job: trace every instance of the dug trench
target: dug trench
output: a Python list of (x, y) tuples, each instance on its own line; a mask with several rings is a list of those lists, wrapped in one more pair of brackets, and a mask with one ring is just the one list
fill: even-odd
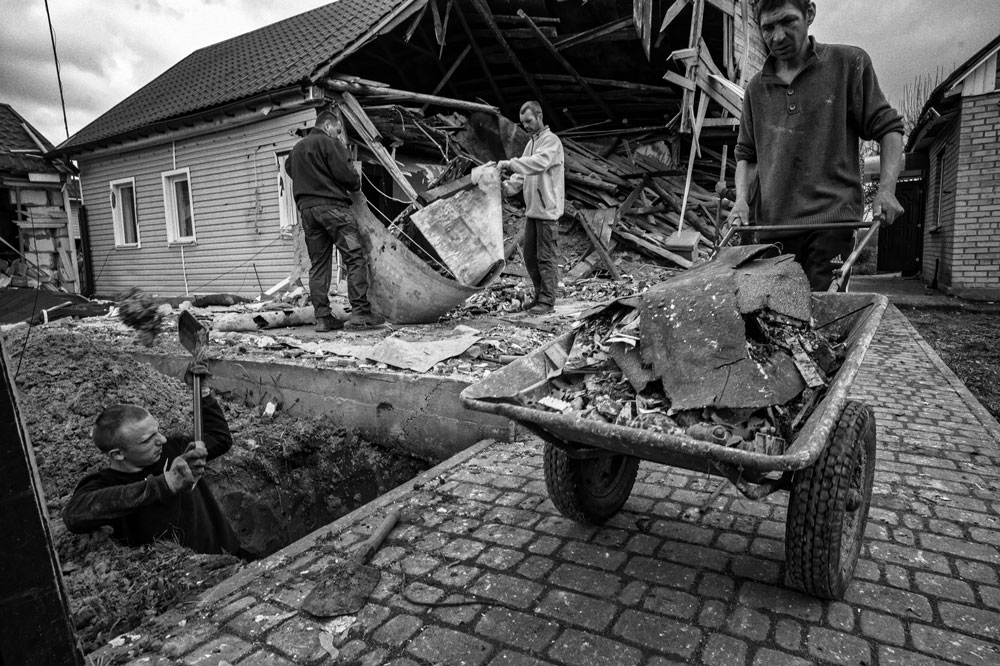
[[(84, 652), (90, 652), (232, 575), (247, 564), (230, 555), (198, 555), (174, 543), (163, 542), (140, 548), (119, 547), (105, 531), (77, 536), (66, 531), (60, 515), (80, 478), (106, 464), (90, 438), (90, 429), (102, 408), (119, 402), (143, 405), (159, 420), (161, 433), (192, 432), (190, 388), (135, 358), (126, 345), (115, 344), (69, 325), (25, 328), (8, 335), (2, 343), (15, 371), (18, 400), (32, 446), (49, 516), (51, 536), (62, 570), (74, 623)], [(280, 410), (268, 416), (261, 406), (224, 394), (219, 397), (235, 440), (231, 452), (211, 462), (206, 477), (248, 551), (259, 557), (272, 553), (409, 480), (436, 462), (382, 447), (338, 425), (335, 413), (327, 418), (296, 418)]]

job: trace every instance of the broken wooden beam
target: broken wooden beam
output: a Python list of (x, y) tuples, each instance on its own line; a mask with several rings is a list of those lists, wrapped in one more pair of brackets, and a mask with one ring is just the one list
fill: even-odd
[(579, 221), (600, 259), (616, 281), (621, 279), (621, 275), (601, 237), (601, 225), (610, 224), (606, 218), (610, 215), (612, 219), (617, 217), (617, 210), (609, 209), (586, 209), (577, 211), (576, 219)]
[(562, 55), (554, 46), (527, 14), (519, 8), (517, 13), (529, 26), (540, 43), (580, 86), (584, 91), (607, 116), (617, 123), (620, 118), (595, 91), (590, 85)]
[(490, 9), (484, 0), (469, 0), (473, 6), (487, 24), (500, 46), (531, 89), (537, 100), (544, 108), (552, 123), (555, 119), (554, 109), (546, 101), (533, 77), (525, 68), (507, 41), (494, 20)]
[(350, 92), (342, 92), (342, 101), (339, 106), (342, 113), (352, 127), (379, 162), (389, 173), (397, 184), (408, 198), (412, 204), (419, 206), (417, 193), (396, 162), (379, 140), (380, 134), (362, 107)]
[(386, 87), (377, 87), (338, 79), (326, 78), (321, 85), (331, 91), (341, 93), (348, 93), (380, 99), (406, 100), (418, 103), (427, 103), (433, 105), (459, 109), (472, 112), (476, 111), (494, 114), (499, 114), (500, 110), (495, 106), (450, 98), (442, 97)]
[(557, 41), (553, 44), (557, 49), (562, 50), (607, 37), (614, 34), (632, 29), (633, 22), (632, 17), (627, 16), (617, 20), (574, 35), (570, 35), (563, 39)]

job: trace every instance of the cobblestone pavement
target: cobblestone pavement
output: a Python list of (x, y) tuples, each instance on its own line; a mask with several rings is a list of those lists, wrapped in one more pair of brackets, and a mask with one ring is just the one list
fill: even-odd
[[(193, 607), (177, 610), (156, 620), (172, 634), (151, 653), (130, 663), (165, 666), (314, 664), (520, 666), (665, 666), (682, 663), (734, 666), (778, 666), (821, 663), (876, 666), (952, 664), (1000, 665), (1000, 473), (1000, 427), (891, 306), (855, 386), (856, 397), (876, 407), (880, 450), (866, 543), (852, 584), (843, 602), (822, 602), (784, 588), (783, 544), (786, 494), (752, 503), (728, 487), (702, 512), (701, 508), (721, 481), (645, 462), (626, 508), (603, 527), (583, 527), (560, 516), (546, 496), (539, 443), (483, 443), (329, 527), (252, 566), (208, 593)], [(372, 562), (383, 570), (382, 580), (359, 615), (321, 622), (297, 610), (326, 567), (364, 538), (392, 506), (402, 508), (402, 520)], [(426, 604), (470, 601), (481, 603), (447, 606)]]

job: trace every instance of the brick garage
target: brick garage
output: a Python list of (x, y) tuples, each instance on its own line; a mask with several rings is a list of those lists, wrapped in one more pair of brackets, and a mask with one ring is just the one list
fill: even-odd
[(1000, 69), (998, 65), (999, 36), (959, 68), (933, 91), (909, 139), (906, 151), (926, 155), (928, 159), (924, 205), (923, 278), (947, 294), (977, 300), (1000, 300), (1000, 141)]

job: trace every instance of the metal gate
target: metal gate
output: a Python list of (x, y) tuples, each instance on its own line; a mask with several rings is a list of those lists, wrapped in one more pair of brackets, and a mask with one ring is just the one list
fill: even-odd
[(903, 214), (890, 226), (879, 229), (877, 265), (877, 271), (891, 273), (900, 272), (905, 276), (917, 274), (921, 271), (924, 215), (923, 180), (919, 177), (898, 181), (896, 189), (896, 197), (904, 209)]

